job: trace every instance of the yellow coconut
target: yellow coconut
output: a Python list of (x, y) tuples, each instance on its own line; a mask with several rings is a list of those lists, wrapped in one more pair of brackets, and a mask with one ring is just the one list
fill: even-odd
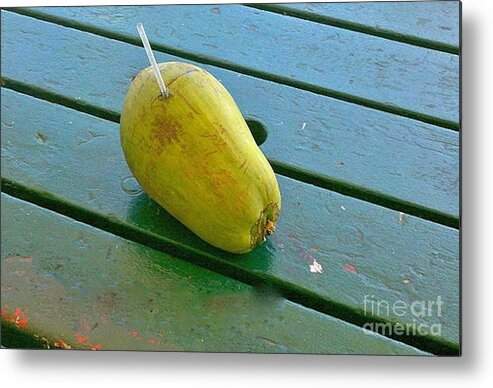
[(257, 145), (240, 111), (231, 95), (219, 81), (205, 70), (189, 64), (173, 62), (159, 64), (159, 70), (168, 89), (168, 97), (162, 96), (157, 82), (150, 67), (143, 70), (134, 79), (127, 94), (121, 116), (121, 142), (126, 160), (132, 172), (144, 190), (159, 204), (201, 238), (216, 247), (232, 253), (245, 253), (264, 241), (266, 236), (274, 232), (281, 206), (281, 196), (275, 175), (269, 163)]

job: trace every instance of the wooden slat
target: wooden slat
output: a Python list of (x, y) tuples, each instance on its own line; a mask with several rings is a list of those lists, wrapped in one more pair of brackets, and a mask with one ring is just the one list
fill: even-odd
[(29, 9), (30, 13), (61, 17), (69, 23), (76, 23), (88, 29), (101, 28), (116, 34), (138, 38), (135, 25), (143, 20), (153, 47), (184, 51), (213, 64), (217, 63), (281, 82), (286, 82), (310, 90), (356, 101), (363, 104), (391, 110), (430, 121), (433, 116), (441, 124), (458, 129), (459, 115), (459, 56), (383, 39), (377, 37), (237, 5), (217, 6), (195, 6), (118, 7), (58, 7)]
[(20, 200), (2, 194), (2, 321), (52, 347), (70, 347), (80, 349), (239, 352), (370, 354), (426, 354), (411, 347), (374, 334), (368, 334), (362, 329), (326, 315), (318, 313), (278, 297), (169, 256), (165, 254), (104, 232)]
[(445, 51), (458, 53), (459, 49), (459, 23), (460, 1), (394, 1), (392, 2), (344, 2), (273, 4), (258, 4), (253, 6), (259, 8), (319, 22), (365, 32), (388, 38)]
[[(430, 214), (427, 208), (456, 220), (459, 213), (459, 168), (458, 164), (459, 136), (455, 132), (401, 117), (352, 104), (210, 66), (203, 66), (221, 80), (234, 96), (245, 116), (263, 122), (268, 132), (268, 138), (262, 149), (276, 169), (287, 166), (291, 169), (311, 172), (312, 182), (333, 188), (332, 182), (348, 183), (359, 187), (360, 198), (364, 198), (368, 192), (376, 192), (385, 204), (404, 202), (423, 209), (421, 216)], [(147, 59), (142, 48), (14, 14), (2, 12), (2, 75), (67, 97), (83, 107), (94, 105), (111, 111), (117, 118), (132, 77), (147, 65)], [(181, 59), (156, 52), (158, 62)], [(353, 195), (357, 194), (355, 190), (347, 189)]]
[[(431, 346), (436, 338), (457, 344), (459, 339), (459, 258), (458, 231), (397, 212), (289, 179), (278, 176), (283, 199), (283, 210), (276, 233), (266, 244), (243, 256), (231, 255), (213, 248), (198, 238), (141, 192), (126, 166), (119, 142), (118, 125), (61, 106), (2, 89), (2, 176), (43, 195), (48, 195), (63, 203), (49, 205), (58, 210), (76, 206), (70, 213), (74, 217), (83, 212), (105, 217), (101, 224), (116, 223), (115, 230), (128, 229), (133, 238), (168, 248), (170, 244), (198, 261), (206, 261), (213, 267), (222, 268), (237, 276), (263, 279), (306, 296), (306, 304), (313, 299), (330, 307), (332, 316), (345, 316), (349, 313), (363, 314), (365, 295), (376, 301), (383, 300), (391, 304), (401, 300), (409, 307), (414, 301), (442, 299), (444, 305), (441, 313), (418, 317), (409, 313), (401, 316), (397, 313), (381, 311), (378, 318), (430, 325), (441, 324), (441, 334), (426, 340), (424, 346)], [(319, 263), (323, 272), (315, 272)]]

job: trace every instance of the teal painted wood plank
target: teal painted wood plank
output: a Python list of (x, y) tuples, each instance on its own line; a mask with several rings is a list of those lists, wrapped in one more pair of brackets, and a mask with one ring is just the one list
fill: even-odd
[(61, 17), (73, 23), (79, 23), (88, 28), (102, 28), (118, 34), (138, 39), (136, 24), (143, 21), (153, 46), (189, 52), (207, 61), (220, 62), (228, 67), (232, 65), (242, 68), (244, 72), (257, 74), (280, 81), (293, 83), (305, 88), (325, 93), (332, 91), (342, 98), (357, 97), (361, 103), (368, 105), (379, 104), (405, 115), (422, 116), (424, 121), (434, 117), (444, 125), (458, 128), (459, 110), (459, 58), (455, 55), (413, 46), (351, 31), (237, 5), (209, 6), (100, 7), (68, 7), (39, 8), (28, 10), (33, 13)]
[[(342, 181), (359, 187), (364, 191), (373, 191), (419, 207), (436, 210), (451, 217), (459, 217), (459, 138), (458, 133), (413, 120), (348, 103), (211, 66), (203, 66), (221, 80), (232, 94), (246, 117), (263, 122), (268, 132), (268, 138), (261, 148), (276, 169), (280, 166), (309, 171), (323, 182)], [(95, 105), (111, 111), (117, 118), (133, 76), (148, 65), (143, 48), (10, 13), (3, 12), (2, 21), (2, 75), (67, 97), (84, 107)], [(158, 62), (181, 59), (156, 52)]]
[(370, 354), (427, 354), (411, 347), (365, 331), (358, 327), (317, 312), (162, 253), (115, 236), (12, 197), (2, 194), (2, 321), (7, 322), (21, 332), (44, 337), (51, 347), (70, 347), (78, 349), (235, 352)]
[(345, 26), (381, 36), (443, 50), (458, 52), (459, 48), (459, 35), (460, 1), (454, 1), (390, 1), (388, 2), (353, 2), (339, 3), (335, 2), (317, 3), (267, 4), (254, 5), (260, 8), (333, 25)]
[[(83, 210), (118, 224), (118, 228), (129, 228), (133, 238), (159, 245), (168, 250), (170, 244), (181, 252), (242, 277), (257, 277), (321, 300), (330, 307), (332, 316), (344, 316), (349, 312), (357, 314), (364, 320), (366, 295), (366, 312), (370, 315), (372, 302), (385, 301), (391, 305), (399, 301), (409, 306), (416, 301), (443, 301), (442, 311), (423, 316), (408, 313), (401, 316), (394, 311), (374, 311), (376, 318), (440, 327), (440, 334), (426, 339), (426, 345), (437, 339), (457, 344), (459, 339), (459, 236), (457, 230), (429, 222), (280, 176), (278, 177), (283, 199), (283, 211), (275, 234), (265, 244), (246, 255), (232, 255), (213, 248), (194, 235), (144, 194), (126, 166), (119, 142), (118, 125), (95, 117), (11, 91), (2, 89), (2, 177), (39, 192), (42, 197), (45, 193), (78, 208), (72, 210), (74, 218)], [(64, 205), (54, 204), (55, 209), (64, 209)]]

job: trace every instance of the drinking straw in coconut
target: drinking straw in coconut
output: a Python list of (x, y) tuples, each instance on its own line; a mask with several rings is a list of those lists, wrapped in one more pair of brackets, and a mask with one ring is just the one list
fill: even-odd
[(160, 89), (161, 91), (161, 95), (166, 98), (169, 96), (167, 88), (164, 82), (160, 72), (149, 42), (142, 23), (140, 21), (137, 25), (137, 29), (139, 33), (140, 37), (142, 41), (152, 68)]

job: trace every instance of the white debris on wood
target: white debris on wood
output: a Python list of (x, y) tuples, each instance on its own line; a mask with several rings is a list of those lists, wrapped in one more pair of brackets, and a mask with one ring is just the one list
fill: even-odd
[(310, 272), (315, 273), (323, 273), (323, 269), (321, 265), (314, 259), (313, 264), (309, 265), (310, 269)]
[(399, 224), (402, 225), (404, 224), (405, 220), (405, 213), (401, 212), (399, 212)]

